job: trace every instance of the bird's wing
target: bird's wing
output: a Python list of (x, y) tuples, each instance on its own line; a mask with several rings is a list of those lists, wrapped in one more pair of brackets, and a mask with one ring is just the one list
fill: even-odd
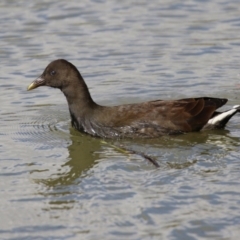
[(97, 121), (103, 125), (115, 128), (131, 127), (139, 128), (139, 131), (144, 131), (145, 128), (156, 130), (158, 127), (170, 132), (181, 132), (198, 131), (204, 126), (213, 115), (216, 109), (227, 103), (227, 99), (223, 99), (203, 97), (204, 98), (192, 98), (169, 101), (158, 100), (137, 104), (124, 105), (106, 108), (102, 113), (98, 115), (101, 119)]

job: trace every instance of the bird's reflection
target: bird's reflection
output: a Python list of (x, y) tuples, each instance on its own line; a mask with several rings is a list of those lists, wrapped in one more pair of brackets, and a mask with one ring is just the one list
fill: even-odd
[(49, 187), (59, 186), (64, 185), (69, 185), (73, 184), (75, 180), (80, 178), (83, 173), (84, 173), (95, 164), (97, 159), (99, 159), (99, 153), (101, 149), (102, 144), (100, 139), (91, 137), (87, 135), (78, 132), (72, 128), (70, 128), (70, 139), (71, 143), (68, 147), (68, 151), (69, 155), (66, 162), (60, 167), (67, 169), (67, 171), (63, 173), (54, 174), (54, 179), (52, 176), (47, 179), (39, 179), (35, 180), (35, 182), (44, 184)]
[[(169, 166), (173, 168), (184, 168), (189, 167), (189, 160), (184, 159), (184, 156), (189, 155), (188, 159), (191, 159), (192, 151), (199, 156), (205, 154), (206, 151), (211, 155), (211, 146), (214, 148), (220, 148), (226, 151), (230, 151), (234, 147), (239, 146), (239, 137), (232, 137), (228, 130), (223, 130), (219, 131), (208, 131), (168, 137), (165, 137), (157, 139), (152, 139), (124, 140), (116, 142), (109, 141), (107, 147), (110, 148), (114, 148), (114, 146), (123, 146), (123, 150), (127, 145), (127, 149), (137, 149), (122, 154), (127, 154), (129, 155), (134, 154), (144, 158), (145, 150), (149, 155), (145, 156), (158, 155), (158, 162), (161, 162), (161, 154), (163, 155), (167, 152), (176, 153), (177, 161), (177, 166), (176, 163), (176, 159), (167, 160)], [(100, 154), (106, 152), (106, 145), (104, 145), (101, 139), (92, 137), (78, 132), (72, 128), (70, 128), (70, 137), (71, 143), (68, 147), (68, 151), (69, 155), (66, 162), (61, 167), (68, 171), (55, 174), (47, 179), (39, 179), (35, 182), (42, 183), (49, 187), (64, 186), (74, 184), (83, 177), (87, 175), (87, 170), (94, 166), (101, 157)], [(210, 147), (208, 148), (200, 148), (207, 143)], [(195, 165), (196, 161), (193, 159), (190, 163)], [(120, 150), (115, 147), (116, 152)], [(148, 161), (147, 157), (145, 161)]]

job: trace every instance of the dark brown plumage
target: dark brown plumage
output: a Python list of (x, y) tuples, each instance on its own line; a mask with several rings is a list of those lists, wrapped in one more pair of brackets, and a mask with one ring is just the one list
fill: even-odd
[(227, 122), (235, 113), (239, 111), (239, 106), (236, 106), (232, 109), (223, 113), (216, 112), (216, 110), (227, 102), (227, 99), (211, 98), (207, 97), (197, 98), (192, 98), (166, 101), (160, 100), (152, 101), (136, 104), (131, 104), (109, 107), (101, 106), (94, 102), (81, 75), (75, 66), (66, 60), (60, 59), (50, 63), (39, 78), (29, 85), (28, 90), (36, 88), (40, 86), (49, 86), (55, 88), (59, 88), (64, 94), (67, 100), (73, 126), (78, 130), (96, 136), (107, 138), (121, 138), (125, 137), (132, 138), (155, 138), (164, 135), (177, 134), (201, 130), (211, 128), (223, 128)]

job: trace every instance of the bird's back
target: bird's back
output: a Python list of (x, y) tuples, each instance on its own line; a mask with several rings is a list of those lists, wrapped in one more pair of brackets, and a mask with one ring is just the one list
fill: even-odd
[(216, 109), (224, 105), (227, 101), (227, 99), (210, 98), (192, 98), (169, 101), (165, 101), (159, 100), (136, 104), (132, 104), (110, 107), (101, 107), (95, 111), (89, 124), (98, 136), (112, 138), (116, 137), (123, 138), (121, 137), (140, 138), (153, 138), (161, 136), (201, 130), (212, 116), (213, 116)]

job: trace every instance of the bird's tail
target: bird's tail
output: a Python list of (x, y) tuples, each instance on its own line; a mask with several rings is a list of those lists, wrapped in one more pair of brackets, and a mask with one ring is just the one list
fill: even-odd
[(203, 129), (221, 129), (225, 127), (225, 126), (228, 122), (236, 113), (240, 112), (240, 105), (234, 105), (232, 109), (222, 112), (215, 112), (213, 116), (209, 120), (207, 124), (205, 125)]

